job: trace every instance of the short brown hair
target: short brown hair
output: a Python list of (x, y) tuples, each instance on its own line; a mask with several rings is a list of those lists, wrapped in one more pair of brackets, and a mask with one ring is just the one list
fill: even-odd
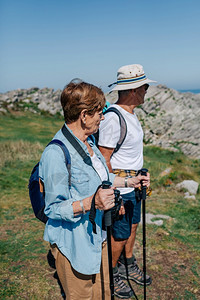
[(106, 100), (103, 91), (99, 88), (86, 82), (82, 81), (79, 79), (74, 79), (67, 85), (64, 88), (61, 95), (61, 104), (63, 109), (65, 122), (70, 123), (76, 121), (79, 117), (80, 114), (83, 109), (86, 109), (88, 114), (94, 115), (96, 111), (100, 111), (104, 108)]

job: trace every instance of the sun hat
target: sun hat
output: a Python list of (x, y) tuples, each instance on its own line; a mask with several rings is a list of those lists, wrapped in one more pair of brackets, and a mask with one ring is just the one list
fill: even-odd
[(110, 87), (115, 84), (117, 85), (110, 91), (119, 90), (123, 90), (134, 89), (146, 84), (153, 82), (157, 82), (147, 78), (144, 72), (143, 67), (142, 65), (138, 64), (133, 64), (131, 65), (126, 65), (119, 68), (117, 72), (117, 81), (109, 85), (108, 87)]

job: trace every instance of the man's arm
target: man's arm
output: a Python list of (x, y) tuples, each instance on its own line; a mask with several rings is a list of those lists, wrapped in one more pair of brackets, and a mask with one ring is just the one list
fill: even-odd
[(111, 148), (99, 146), (99, 149), (102, 154), (104, 157), (106, 161), (106, 163), (108, 167), (110, 173), (112, 173), (113, 172), (110, 161), (111, 156), (114, 150), (114, 148)]

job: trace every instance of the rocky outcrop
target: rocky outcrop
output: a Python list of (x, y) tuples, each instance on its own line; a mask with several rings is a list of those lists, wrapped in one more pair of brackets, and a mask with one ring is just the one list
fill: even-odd
[[(159, 146), (165, 148), (169, 148), (175, 151), (179, 149), (191, 157), (200, 158), (200, 102), (200, 94), (186, 93), (181, 93), (162, 85), (151, 86), (146, 95), (145, 103), (140, 107), (135, 109), (137, 115), (141, 122), (144, 132), (144, 143)], [(54, 91), (53, 89), (47, 88), (40, 89), (36, 87), (28, 89), (20, 89), (8, 92), (0, 95), (0, 112), (5, 113), (17, 110), (29, 110), (35, 113), (39, 113), (43, 111), (49, 112), (51, 114), (62, 113), (60, 102), (60, 98), (61, 90)], [(114, 103), (117, 99), (117, 93), (115, 92), (105, 94), (107, 101)]]
[(35, 87), (28, 89), (20, 89), (8, 92), (0, 95), (0, 112), (5, 113), (10, 111), (23, 110), (29, 110), (34, 113), (39, 113), (42, 111), (48, 112), (53, 115), (57, 113), (62, 114), (62, 111), (60, 102), (60, 98), (61, 90), (55, 90), (50, 88), (46, 88), (40, 89)]

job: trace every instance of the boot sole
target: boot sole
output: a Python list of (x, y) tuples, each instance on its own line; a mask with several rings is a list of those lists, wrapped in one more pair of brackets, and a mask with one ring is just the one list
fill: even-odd
[(132, 295), (128, 296), (125, 296), (119, 295), (115, 293), (114, 294), (115, 296), (121, 299), (129, 299), (133, 296), (133, 292)]
[[(133, 281), (139, 285), (144, 286), (144, 283), (136, 280), (137, 279), (131, 278), (133, 277), (128, 277), (128, 279)], [(127, 280), (127, 276), (123, 275), (120, 273), (120, 275), (122, 278)], [(146, 282), (147, 287), (149, 285), (151, 285), (152, 281), (151, 279), (149, 282)]]

